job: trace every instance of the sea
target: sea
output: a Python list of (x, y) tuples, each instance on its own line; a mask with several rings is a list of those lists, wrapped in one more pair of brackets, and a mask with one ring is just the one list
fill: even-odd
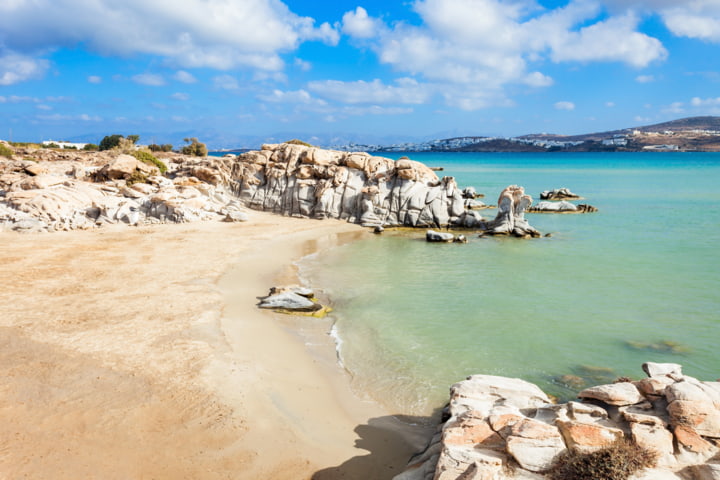
[[(384, 155), (396, 159), (403, 155), (441, 169), (440, 176), (453, 176), (460, 187), (474, 186), (486, 204), (496, 204), (499, 193), (509, 185), (520, 185), (537, 202), (541, 191), (567, 187), (599, 211), (593, 214), (525, 214), (531, 224), (544, 235), (540, 238), (483, 237), (467, 231), (468, 244), (427, 244), (424, 230), (390, 230), (310, 255), (297, 263), (303, 280), (328, 296), (334, 309), (324, 334), (334, 337), (339, 363), (348, 371), (356, 394), (377, 401), (393, 414), (431, 417), (447, 400), (450, 386), (472, 374), (483, 374), (521, 378), (534, 383), (560, 401), (571, 399), (583, 388), (624, 377), (642, 379), (644, 361), (681, 363), (684, 373), (706, 381), (720, 379), (720, 153), (432, 153)], [(482, 210), (483, 217), (494, 218), (497, 210)]]

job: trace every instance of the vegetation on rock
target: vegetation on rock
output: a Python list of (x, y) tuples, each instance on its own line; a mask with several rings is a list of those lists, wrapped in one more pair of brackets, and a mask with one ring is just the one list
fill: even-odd
[(167, 166), (148, 151), (144, 150), (136, 150), (131, 153), (136, 159), (146, 164), (155, 166), (159, 169), (161, 174), (167, 173)]
[(308, 147), (313, 147), (313, 145), (298, 139), (293, 139), (282, 143), (296, 145), (300, 145)]
[(198, 139), (194, 137), (189, 138), (185, 138), (184, 141), (190, 144), (182, 147), (181, 153), (188, 155), (202, 157), (207, 156), (208, 150), (205, 144), (198, 141)]
[(152, 143), (147, 147), (153, 152), (171, 152), (173, 148), (174, 147), (170, 144), (164, 144), (160, 145)]
[(116, 134), (112, 134), (114, 135), (105, 136), (101, 141), (99, 145), (99, 150), (102, 151), (109, 150), (116, 147), (120, 144), (120, 140), (124, 138), (122, 135)]
[(1, 143), (0, 144), (0, 156), (4, 156), (8, 158), (12, 157), (14, 153), (12, 149)]
[(574, 449), (566, 450), (557, 457), (547, 474), (551, 480), (625, 480), (634, 474), (646, 468), (651, 468), (656, 465), (658, 454), (629, 441), (623, 440), (612, 445), (593, 452), (582, 452)]

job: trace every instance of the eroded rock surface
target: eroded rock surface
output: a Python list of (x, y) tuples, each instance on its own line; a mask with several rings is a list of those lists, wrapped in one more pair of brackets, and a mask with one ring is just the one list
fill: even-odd
[(501, 480), (544, 479), (555, 456), (567, 449), (589, 452), (606, 447), (621, 439), (626, 439), (658, 453), (657, 467), (641, 472), (635, 479), (716, 479), (720, 470), (717, 456), (720, 451), (720, 382), (702, 381), (682, 374), (681, 365), (648, 363), (642, 366), (648, 377), (639, 381), (624, 381), (585, 389), (579, 395), (581, 400), (556, 405), (535, 385), (516, 379), (483, 375), (472, 376), (451, 388), (447, 421), (441, 424), (426, 450), (411, 460), (405, 472), (397, 476), (395, 480), (440, 480), (485, 479)]
[(363, 153), (332, 151), (285, 142), (235, 156), (197, 158), (176, 154), (163, 154), (158, 157), (167, 167), (166, 173), (129, 155), (103, 152), (65, 152), (48, 150), (16, 149), (12, 158), (0, 157), (0, 224), (12, 229), (30, 231), (47, 231), (91, 228), (109, 223), (142, 224), (164, 222), (188, 222), (204, 220), (247, 221), (246, 207), (290, 216), (341, 219), (371, 227), (405, 226), (410, 227), (452, 227), (482, 230), (488, 233), (527, 236), (539, 235), (527, 222), (523, 215), (533, 201), (520, 187), (512, 186), (501, 192), (497, 218), (488, 222), (475, 210), (477, 193), (471, 188), (459, 189), (453, 177), (439, 178), (433, 170), (421, 163), (405, 158), (396, 161)]

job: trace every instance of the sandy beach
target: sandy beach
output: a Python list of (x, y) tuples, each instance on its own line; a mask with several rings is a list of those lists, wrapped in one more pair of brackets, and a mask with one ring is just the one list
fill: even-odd
[(313, 221), (252, 212), (252, 221), (241, 225), (211, 222), (140, 227), (116, 227), (49, 234), (0, 233), (0, 260), (3, 282), (0, 297), (4, 310), (0, 322), (0, 368), (5, 378), (0, 387), (0, 470), (4, 478), (201, 479), (383, 479), (398, 474), (413, 451), (423, 444), (422, 432), (405, 427), (376, 404), (353, 395), (347, 374), (334, 361), (332, 339), (310, 346), (293, 330), (295, 320), (255, 308), (257, 301), (272, 285), (297, 282), (293, 262), (302, 256), (368, 233), (357, 226), (338, 221)]

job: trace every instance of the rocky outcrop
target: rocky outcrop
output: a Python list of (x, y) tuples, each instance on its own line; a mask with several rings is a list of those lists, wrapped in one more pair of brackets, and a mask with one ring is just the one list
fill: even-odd
[(577, 200), (583, 198), (578, 195), (572, 192), (566, 187), (556, 189), (543, 191), (540, 195), (540, 200)]
[[(490, 234), (538, 236), (523, 215), (533, 201), (520, 187), (510, 186), (500, 194), (497, 218), (486, 221), (474, 208), (480, 208), (474, 188), (459, 189), (453, 177), (438, 178), (434, 171), (421, 163), (405, 158), (396, 161), (363, 153), (330, 151), (304, 145), (286, 144), (264, 145), (261, 150), (234, 156), (202, 158), (171, 154), (161, 157), (168, 171), (161, 175), (157, 167), (146, 164), (129, 155), (24, 149), (12, 158), (0, 157), (0, 224), (13, 229), (47, 231), (89, 228), (109, 223), (142, 224), (164, 222), (185, 222), (205, 220), (246, 221), (245, 207), (285, 215), (320, 219), (335, 218), (372, 227), (451, 227), (481, 230)], [(34, 161), (18, 160), (21, 155)]]
[(531, 213), (593, 213), (598, 211), (597, 208), (587, 204), (580, 204), (576, 205), (564, 200), (555, 202), (551, 201), (542, 201), (533, 206), (530, 207), (527, 211)]
[(547, 478), (548, 470), (558, 455), (563, 451), (593, 452), (625, 439), (657, 454), (656, 466), (636, 477), (646, 479), (716, 479), (720, 468), (717, 455), (720, 450), (720, 382), (704, 382), (683, 374), (681, 365), (647, 363), (642, 366), (648, 377), (638, 381), (625, 381), (588, 388), (578, 394), (579, 400), (556, 405), (535, 385), (516, 379), (483, 375), (475, 375), (453, 386), (447, 411), (447, 420), (441, 424), (425, 451), (412, 458), (405, 472), (397, 476), (395, 480), (449, 480), (472, 479), (513, 480)]
[(280, 313), (306, 315), (318, 317), (322, 317), (326, 315), (331, 311), (330, 307), (320, 304), (316, 299), (313, 290), (304, 287), (294, 286), (287, 286), (283, 287), (275, 287), (271, 288), (269, 295), (262, 298), (258, 306), (260, 308), (273, 310)]
[(537, 230), (530, 226), (524, 215), (532, 203), (532, 198), (525, 194), (523, 187), (512, 185), (503, 190), (498, 199), (498, 211), (495, 219), (489, 222), (483, 224), (483, 229), (486, 233), (494, 235), (513, 235), (519, 237), (538, 237), (541, 235)]

